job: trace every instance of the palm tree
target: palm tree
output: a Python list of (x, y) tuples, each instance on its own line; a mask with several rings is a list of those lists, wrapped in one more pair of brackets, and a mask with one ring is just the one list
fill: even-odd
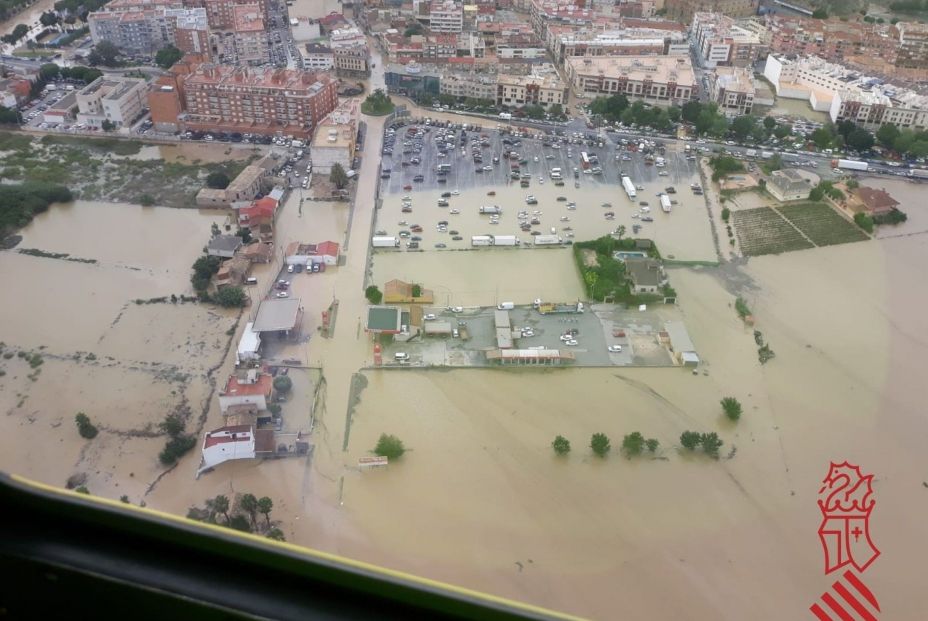
[(228, 497), (224, 495), (217, 495), (212, 501), (211, 508), (214, 512), (222, 514), (225, 518), (227, 525), (231, 521), (228, 513), (230, 505)]
[(256, 515), (258, 507), (258, 502), (256, 497), (253, 494), (247, 493), (241, 497), (240, 503), (242, 510), (249, 514), (254, 529), (257, 529), (256, 519)]
[(267, 526), (270, 527), (269, 515), (273, 508), (273, 503), (270, 498), (266, 496), (261, 498), (257, 502), (257, 510), (265, 516), (267, 522)]

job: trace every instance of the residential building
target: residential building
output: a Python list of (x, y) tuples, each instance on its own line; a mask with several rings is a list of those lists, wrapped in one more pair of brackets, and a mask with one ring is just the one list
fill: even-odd
[(112, 42), (121, 52), (128, 55), (149, 57), (168, 45), (172, 45), (187, 53), (205, 54), (209, 52), (209, 33), (206, 11), (201, 8), (185, 8), (178, 2), (176, 6), (147, 7), (120, 5), (107, 5), (103, 10), (90, 13), (88, 19), (92, 39), (96, 43), (105, 40)]
[(376, 334), (399, 334), (408, 329), (409, 323), (409, 313), (394, 306), (369, 306), (368, 315), (366, 326), (366, 331)]
[(257, 12), (259, 19), (265, 23), (267, 16), (267, 5), (263, 0), (184, 0), (186, 6), (201, 7), (206, 10), (210, 31), (231, 31), (236, 29), (238, 7), (243, 5), (249, 7), (248, 12)]
[(274, 227), (279, 200), (266, 196), (253, 201), (250, 205), (237, 210), (239, 226), (249, 228), (253, 235), (264, 241), (269, 241), (273, 239)]
[(300, 50), (303, 63), (303, 68), (308, 71), (328, 71), (334, 67), (334, 57), (333, 50), (325, 43), (314, 42), (305, 44)]
[(293, 9), (290, 9), (290, 31), (294, 42), (299, 43), (314, 41), (322, 37), (320, 23), (313, 18), (300, 16), (294, 16)]
[[(256, 459), (256, 444), (254, 427), (250, 425), (237, 425), (235, 426), (225, 426), (206, 433), (201, 451), (202, 457), (198, 475), (227, 461), (241, 459)], [(273, 431), (271, 431), (272, 441), (273, 446)]]
[(801, 174), (795, 169), (783, 169), (772, 172), (767, 179), (766, 190), (779, 201), (788, 201), (803, 200), (808, 198), (813, 186), (809, 177)]
[(367, 45), (357, 45), (350, 47), (345, 46), (333, 48), (334, 67), (338, 76), (363, 77), (370, 76), (370, 53)]
[(270, 51), (264, 16), (264, 6), (261, 2), (248, 4), (236, 4), (231, 7), (232, 20), (232, 27), (227, 30), (215, 32), (212, 38), (216, 51), (216, 56), (219, 61), (235, 64), (261, 65), (270, 61)]
[(464, 8), (462, 3), (455, 0), (433, 0), (429, 5), (429, 11), (428, 15), (429, 25), (429, 29), (433, 32), (455, 33), (462, 32), (464, 20)]
[[(409, 63), (405, 65), (390, 64), (385, 67), (384, 79), (388, 92), (406, 96), (415, 97), (422, 94), (439, 95), (442, 80), (441, 73), (431, 68), (427, 68), (417, 63)], [(493, 98), (495, 99), (495, 82)]]
[(434, 301), (434, 295), (432, 290), (419, 286), (418, 296), (414, 296), (414, 289), (417, 285), (397, 279), (393, 279), (384, 283), (383, 301), (387, 304), (432, 304)]
[(273, 389), (273, 379), (271, 375), (252, 368), (243, 376), (232, 374), (218, 394), (220, 409), (224, 414), (230, 406), (239, 405), (251, 405), (260, 410), (266, 410), (271, 401)]
[(439, 94), (453, 96), (459, 98), (469, 98), (495, 102), (497, 97), (498, 83), (496, 75), (475, 73), (453, 73), (449, 72), (441, 75), (440, 79)]
[(274, 160), (267, 156), (260, 160), (245, 167), (229, 184), (225, 189), (218, 189), (204, 188), (197, 194), (196, 201), (198, 207), (208, 207), (222, 208), (239, 206), (245, 208), (261, 192), (265, 179), (270, 177), (274, 164)]
[(639, 99), (649, 103), (664, 104), (682, 104), (697, 96), (696, 79), (689, 56), (624, 56), (591, 58), (581, 57), (568, 59), (566, 63), (567, 74), (571, 85), (577, 92), (592, 95), (623, 94), (631, 100)]
[(8, 108), (14, 108), (23, 103), (29, 99), (32, 86), (32, 82), (28, 79), (24, 77), (14, 75), (10, 77), (0, 79), (0, 104)]
[(322, 263), (331, 266), (337, 265), (339, 253), (339, 245), (331, 240), (317, 244), (306, 244), (299, 242), (293, 242), (288, 245), (285, 251), (285, 260), (288, 265), (300, 265), (309, 266)]
[(527, 75), (497, 74), (497, 91), (496, 100), (497, 104), (506, 106), (541, 105), (546, 107), (555, 104), (562, 105), (567, 102), (569, 92), (566, 84), (562, 81), (554, 68), (549, 65), (545, 67), (534, 67), (532, 73)]
[(813, 109), (828, 112), (832, 121), (850, 120), (874, 130), (885, 123), (894, 123), (897, 127), (921, 130), (928, 128), (928, 97), (916, 93), (908, 89), (896, 87), (882, 80), (862, 75), (843, 66), (827, 62), (819, 57), (792, 58), (771, 54), (767, 59), (763, 75), (773, 84), (778, 96), (808, 100)]
[(242, 246), (242, 238), (234, 235), (215, 235), (209, 241), (207, 245), (207, 254), (210, 256), (216, 256), (226, 258), (230, 258), (234, 256), (236, 251)]
[(749, 17), (757, 13), (758, 4), (757, 0), (665, 0), (666, 17), (684, 23), (690, 23), (697, 12), (714, 12), (723, 14), (733, 17)]
[(663, 286), (667, 284), (667, 279), (660, 261), (649, 258), (627, 258), (625, 261), (626, 275), (631, 285), (631, 290), (634, 295), (647, 294), (658, 294)]
[(102, 76), (76, 93), (76, 99), (78, 110), (78, 121), (94, 127), (102, 127), (104, 121), (108, 121), (118, 129), (129, 125), (141, 116), (142, 110), (147, 104), (148, 86), (146, 80), (131, 78)]
[(350, 170), (355, 151), (358, 128), (358, 104), (356, 99), (348, 99), (340, 105), (321, 121), (317, 127), (309, 150), (314, 172), (326, 175), (330, 173), (333, 165), (339, 163), (345, 171)]
[(264, 134), (281, 134), (307, 139), (317, 123), (337, 106), (336, 82), (328, 76), (300, 70), (233, 67), (204, 63), (195, 67), (191, 73), (182, 76), (183, 112), (179, 120), (185, 128), (207, 131), (233, 131)]
[(341, 47), (354, 47), (367, 44), (367, 39), (364, 33), (359, 29), (355, 27), (335, 29), (329, 35), (330, 46), (334, 49)]
[(259, 305), (252, 329), (264, 338), (263, 333), (268, 332), (275, 333), (275, 336), (297, 338), (299, 337), (303, 314), (301, 299), (295, 296), (288, 298), (272, 298), (261, 301)]
[(567, 58), (576, 57), (668, 55), (689, 55), (689, 46), (684, 27), (677, 25), (674, 29), (667, 28), (665, 22), (642, 22), (642, 25), (628, 26), (606, 30), (587, 28), (580, 29), (570, 26), (548, 26), (548, 36), (545, 43), (558, 65), (563, 65)]
[(73, 121), (75, 116), (73, 111), (77, 106), (76, 92), (71, 92), (49, 107), (43, 114), (43, 121), (47, 123), (56, 123), (58, 124)]
[(928, 25), (916, 22), (898, 22), (895, 26), (898, 36), (898, 44), (895, 65), (899, 67), (917, 69), (928, 69)]
[(885, 215), (896, 209), (899, 204), (890, 194), (883, 189), (878, 189), (865, 186), (860, 186), (851, 190), (846, 190), (846, 194), (848, 195), (847, 206), (853, 213), (863, 212), (871, 216)]
[(709, 80), (709, 96), (712, 101), (716, 102), (723, 113), (729, 116), (738, 116), (750, 114), (753, 108), (756, 91), (752, 69), (740, 67), (718, 67), (715, 71), (708, 74)]
[(764, 17), (764, 28), (768, 35), (769, 52), (780, 55), (817, 56), (827, 61), (847, 63), (852, 60), (881, 60), (891, 63), (896, 62), (899, 40), (898, 33), (894, 36), (893, 27), (889, 25), (833, 19), (823, 20), (780, 14), (769, 14)]
[(765, 52), (767, 47), (757, 32), (743, 27), (732, 17), (718, 13), (699, 12), (695, 14), (691, 28), (692, 37), (697, 57), (703, 67), (731, 66), (746, 67), (752, 66)]

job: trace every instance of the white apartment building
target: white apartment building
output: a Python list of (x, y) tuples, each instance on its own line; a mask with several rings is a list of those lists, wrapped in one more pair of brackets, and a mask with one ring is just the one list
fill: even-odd
[(332, 49), (326, 45), (321, 43), (308, 43), (300, 49), (303, 63), (303, 68), (310, 71), (326, 71), (334, 68), (334, 54)]
[(449, 74), (441, 75), (440, 86), (440, 94), (463, 98), (481, 99), (495, 102), (497, 97), (498, 84), (496, 75), (476, 74)]
[(129, 125), (141, 115), (143, 107), (147, 105), (148, 86), (146, 80), (121, 77), (100, 77), (76, 93), (76, 100), (78, 107), (78, 122), (100, 128), (105, 120), (113, 123), (117, 129)]
[(430, 19), (430, 30), (433, 32), (456, 33), (463, 31), (463, 4), (454, 0), (433, 0), (430, 5), (429, 17)]
[(708, 68), (719, 66), (750, 66), (756, 61), (758, 56), (766, 47), (760, 36), (752, 29), (746, 28), (730, 17), (717, 13), (700, 12), (695, 14), (691, 28), (693, 42), (701, 65)]
[(585, 93), (593, 96), (600, 95), (624, 94), (631, 100), (639, 99), (653, 104), (682, 104), (696, 96), (696, 79), (689, 56), (622, 56), (592, 58), (580, 57), (567, 59), (565, 65), (570, 83), (577, 93)]
[(367, 41), (365, 35), (355, 26), (350, 28), (339, 29), (333, 30), (330, 34), (330, 45), (333, 49), (344, 47), (355, 47), (359, 45), (366, 45)]
[(729, 116), (738, 116), (750, 114), (754, 105), (755, 87), (752, 71), (748, 68), (736, 67), (718, 67), (713, 73), (709, 74), (709, 93), (711, 100), (716, 102), (723, 113)]
[(501, 74), (497, 76), (497, 92), (496, 99), (498, 105), (517, 106), (535, 104), (547, 107), (554, 104), (564, 105), (567, 101), (569, 92), (567, 86), (559, 77), (554, 68), (549, 65), (549, 70), (536, 69), (536, 73), (528, 75), (519, 75)]
[(684, 32), (661, 30), (646, 28), (630, 28), (607, 30), (592, 30), (580, 29), (564, 26), (549, 26), (545, 43), (554, 58), (556, 63), (560, 65), (568, 58), (574, 57), (668, 55), (689, 55), (689, 44)]

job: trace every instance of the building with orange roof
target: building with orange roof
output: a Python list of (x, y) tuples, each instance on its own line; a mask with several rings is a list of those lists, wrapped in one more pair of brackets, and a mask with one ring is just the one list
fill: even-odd
[(224, 387), (219, 391), (218, 396), (221, 413), (225, 413), (230, 406), (237, 405), (251, 405), (261, 410), (266, 410), (271, 401), (273, 389), (273, 379), (271, 375), (252, 368), (242, 376), (234, 374), (229, 377)]

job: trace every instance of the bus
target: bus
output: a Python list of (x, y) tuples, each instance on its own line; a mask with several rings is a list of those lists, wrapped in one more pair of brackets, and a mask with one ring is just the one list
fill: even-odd
[(581, 152), (581, 164), (584, 170), (589, 169), (590, 165), (590, 160), (589, 156), (587, 152)]

